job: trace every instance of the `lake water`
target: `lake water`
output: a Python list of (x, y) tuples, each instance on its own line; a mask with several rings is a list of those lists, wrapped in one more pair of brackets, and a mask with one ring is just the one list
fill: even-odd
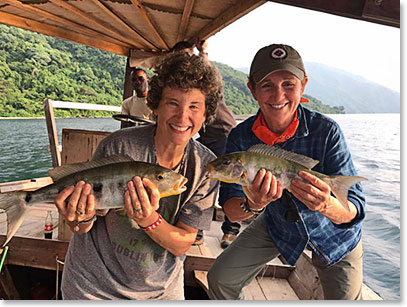
[[(400, 299), (400, 114), (346, 114), (344, 115), (331, 115), (341, 126), (352, 154), (355, 166), (360, 176), (368, 177), (369, 181), (363, 183), (367, 204), (367, 216), (363, 228), (364, 260), (364, 282), (382, 297), (387, 300), (393, 300)], [(31, 119), (29, 120), (0, 120), (0, 183), (47, 176), (47, 170), (52, 167), (45, 119)], [(62, 128), (113, 131), (119, 129), (120, 123), (114, 119), (106, 118), (94, 118), (90, 119), (56, 119), (57, 127), (60, 143)]]

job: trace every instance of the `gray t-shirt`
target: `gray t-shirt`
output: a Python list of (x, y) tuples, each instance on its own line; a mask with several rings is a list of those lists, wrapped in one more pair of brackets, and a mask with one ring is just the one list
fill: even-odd
[[(156, 243), (127, 216), (124, 210), (117, 211), (111, 210), (106, 215), (98, 217), (91, 230), (87, 233), (73, 236), (70, 242), (65, 262), (61, 287), (64, 299), (135, 299), (142, 300), (157, 299), (176, 300), (184, 299), (183, 282), (183, 262), (186, 256), (176, 257)], [(183, 194), (160, 199), (159, 212), (166, 221), (174, 225), (179, 221), (198, 229), (209, 230), (219, 186), (218, 182), (208, 178), (204, 165), (214, 159), (215, 155), (208, 149), (195, 140), (190, 140), (186, 149), (186, 158), (184, 168), (180, 171), (188, 178), (187, 189)], [(154, 144), (155, 125), (148, 125), (118, 130), (103, 140), (98, 147), (94, 155), (94, 159), (117, 154), (125, 154), (137, 161), (156, 163)]]

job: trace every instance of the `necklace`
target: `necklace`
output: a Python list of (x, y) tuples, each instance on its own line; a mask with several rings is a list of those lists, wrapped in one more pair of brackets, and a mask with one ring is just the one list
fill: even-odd
[[(185, 164), (186, 158), (186, 147), (185, 147), (181, 160), (174, 168), (172, 168), (173, 171), (178, 172), (178, 173), (183, 175), (184, 171)], [(157, 156), (157, 151), (155, 145), (154, 146), (154, 152), (155, 160), (156, 164), (159, 164)]]

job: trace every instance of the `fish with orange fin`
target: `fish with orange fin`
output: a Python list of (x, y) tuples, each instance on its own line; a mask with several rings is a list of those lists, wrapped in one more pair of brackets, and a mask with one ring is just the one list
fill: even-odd
[(20, 191), (0, 193), (0, 209), (3, 209), (7, 215), (7, 237), (3, 247), (7, 244), (18, 229), (23, 221), (26, 214), (31, 206), (40, 203), (53, 203), (55, 198), (58, 193), (68, 186), (75, 185), (78, 181), (82, 180), (91, 185), (98, 204), (97, 209), (113, 209), (124, 208), (124, 194), (127, 189), (127, 182), (131, 181), (133, 177), (137, 176), (148, 179), (156, 185), (162, 197), (180, 194), (186, 190), (185, 184), (189, 180), (180, 174), (171, 170), (157, 165), (144, 162), (136, 161), (127, 156), (118, 155), (82, 163), (70, 164), (58, 167), (50, 170), (49, 175), (53, 179), (54, 183), (34, 191)]

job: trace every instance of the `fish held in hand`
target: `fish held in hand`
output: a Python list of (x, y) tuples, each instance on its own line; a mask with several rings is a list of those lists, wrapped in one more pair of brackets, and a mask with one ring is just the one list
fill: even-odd
[(298, 176), (298, 172), (303, 171), (307, 172), (322, 180), (330, 186), (332, 192), (345, 208), (348, 208), (347, 201), (348, 191), (351, 186), (360, 181), (368, 180), (366, 178), (358, 176), (348, 176), (334, 175), (330, 176), (310, 170), (320, 162), (306, 156), (287, 151), (280, 148), (263, 144), (259, 144), (251, 147), (246, 152), (237, 152), (223, 155), (206, 165), (206, 167), (210, 173), (210, 178), (228, 183), (240, 184), (244, 187), (249, 186), (254, 180), (258, 172), (262, 168), (271, 172), (277, 179), (283, 188), (288, 189), (291, 185), (291, 180), (294, 179), (304, 180)]
[(127, 184), (133, 177), (137, 176), (148, 179), (156, 185), (160, 193), (160, 197), (165, 197), (180, 194), (186, 190), (185, 185), (188, 179), (178, 173), (155, 164), (136, 161), (127, 156), (118, 155), (82, 163), (71, 164), (62, 166), (49, 170), (49, 174), (55, 183), (46, 186), (35, 191), (18, 191), (14, 192), (0, 193), (0, 209), (6, 210), (7, 218), (7, 238), (3, 246), (7, 244), (18, 229), (23, 221), (25, 215), (30, 207), (39, 203), (53, 203), (57, 194), (67, 187), (74, 185), (81, 179), (92, 186), (93, 192), (98, 204), (97, 209), (111, 209), (124, 208), (124, 194), (127, 189)]

